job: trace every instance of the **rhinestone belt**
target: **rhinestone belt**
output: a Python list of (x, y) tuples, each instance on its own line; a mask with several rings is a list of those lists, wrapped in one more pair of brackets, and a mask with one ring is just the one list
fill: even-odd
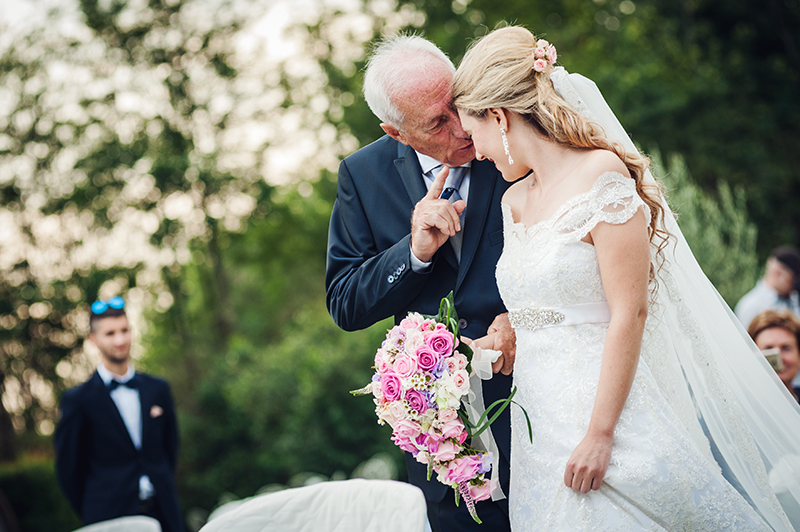
[(548, 309), (527, 309), (516, 310), (509, 311), (509, 319), (512, 327), (516, 329), (518, 328), (525, 329), (537, 329), (549, 325), (556, 325), (560, 323), (565, 319), (565, 315), (560, 312)]
[(572, 325), (586, 323), (602, 323), (610, 321), (610, 312), (607, 302), (602, 302), (578, 304), (570, 306), (557, 308), (527, 308), (510, 310), (508, 314), (511, 326), (516, 329), (527, 329), (531, 330), (558, 325)]

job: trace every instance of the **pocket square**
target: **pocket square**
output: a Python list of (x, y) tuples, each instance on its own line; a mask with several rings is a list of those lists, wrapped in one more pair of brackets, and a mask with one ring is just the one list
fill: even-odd
[(163, 408), (157, 405), (155, 405), (151, 407), (150, 412), (150, 416), (151, 418), (155, 418), (159, 417), (164, 413)]

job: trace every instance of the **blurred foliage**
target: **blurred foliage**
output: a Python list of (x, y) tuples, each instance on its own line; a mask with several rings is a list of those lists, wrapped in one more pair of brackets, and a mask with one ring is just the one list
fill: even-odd
[(693, 253), (705, 273), (731, 308), (754, 286), (760, 277), (763, 269), (756, 253), (757, 230), (754, 224), (749, 220), (745, 203), (745, 194), (742, 186), (731, 187), (726, 181), (719, 181), (716, 197), (704, 192), (691, 177), (683, 157), (674, 154), (670, 159), (669, 165), (665, 167), (658, 152), (651, 154), (653, 171), (665, 185), (669, 202), (678, 220), (679, 226)]
[(345, 393), (369, 381), (372, 356), (388, 324), (350, 335), (336, 329), (323, 307), (327, 223), (335, 193), (335, 170), (338, 159), (383, 134), (360, 94), (366, 48), (381, 35), (414, 30), (436, 42), (458, 63), (470, 41), (504, 22), (522, 24), (557, 44), (562, 65), (594, 79), (635, 141), (653, 152), (660, 148), (669, 163), (665, 177), (682, 226), (700, 262), (730, 304), (761, 274), (752, 220), (759, 229), (758, 251), (762, 258), (775, 244), (798, 243), (800, 135), (799, 5), (795, 2), (623, 0), (509, 0), (500, 9), (490, 0), (318, 2), (314, 0), (298, 9), (248, 0), (81, 0), (78, 7), (52, 11), (40, 25), (0, 43), (0, 463), (34, 451), (53, 429), (58, 394), (89, 376), (93, 366), (80, 341), (88, 331), (87, 303), (123, 293), (141, 330), (137, 367), (169, 378), (176, 398), (183, 440), (178, 479), (183, 506), (211, 509), (224, 491), (244, 497), (271, 483), (284, 483), (304, 472), (344, 476), (376, 452), (387, 451), (403, 471), (401, 456), (375, 421), (371, 403)]
[(13, 464), (0, 465), (0, 493), (4, 493), (14, 512), (21, 532), (67, 532), (77, 529), (81, 524), (71, 509), (66, 498), (61, 492), (56, 480), (54, 465), (51, 459), (26, 459)]

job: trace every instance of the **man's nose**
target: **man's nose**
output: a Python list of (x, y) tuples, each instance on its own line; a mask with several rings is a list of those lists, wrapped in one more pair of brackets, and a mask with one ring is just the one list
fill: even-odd
[(452, 112), (450, 123), (452, 128), (451, 131), (452, 135), (458, 138), (463, 139), (469, 139), (470, 135), (466, 133), (462, 127), (459, 116), (456, 112)]

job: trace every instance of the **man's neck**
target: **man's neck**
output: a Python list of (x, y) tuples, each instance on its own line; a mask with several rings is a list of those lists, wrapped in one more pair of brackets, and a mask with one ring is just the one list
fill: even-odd
[(103, 366), (109, 371), (117, 376), (124, 376), (128, 371), (128, 361), (117, 363), (113, 362), (103, 359), (102, 362)]

